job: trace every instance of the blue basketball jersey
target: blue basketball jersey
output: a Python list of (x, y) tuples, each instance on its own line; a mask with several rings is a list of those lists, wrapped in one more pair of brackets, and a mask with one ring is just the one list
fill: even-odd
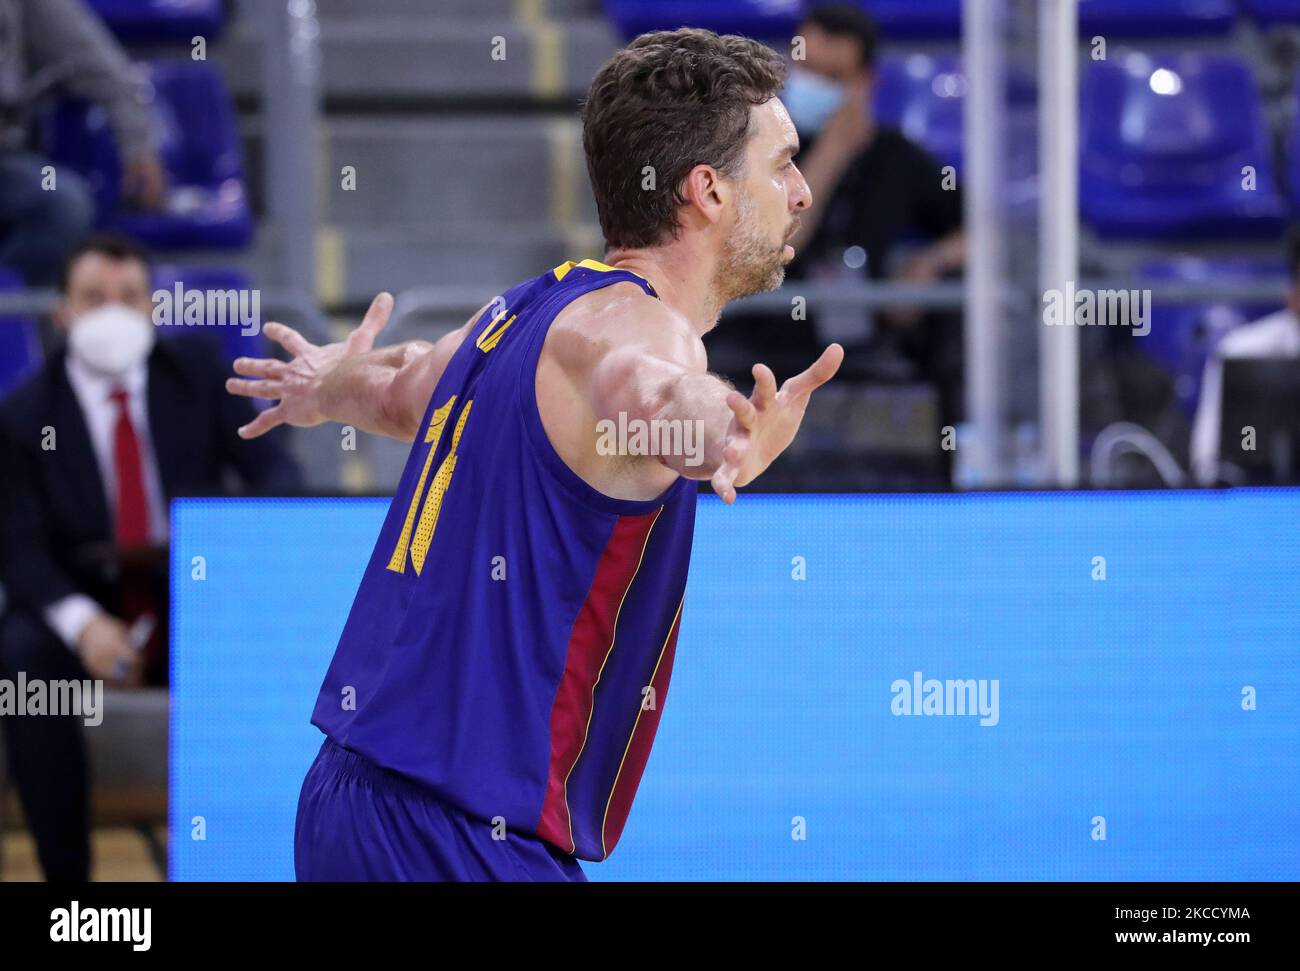
[(312, 722), (339, 744), (424, 785), (471, 816), (538, 837), (581, 859), (603, 860), (619, 839), (663, 710), (678, 633), (693, 531), (697, 484), (682, 477), (653, 501), (623, 501), (603, 495), (568, 468), (551, 444), (540, 420), (535, 391), (537, 361), (551, 322), (575, 298), (617, 282), (633, 282), (655, 297), (648, 280), (589, 260), (564, 265), (513, 288), (476, 322), (437, 384), (315, 706)]

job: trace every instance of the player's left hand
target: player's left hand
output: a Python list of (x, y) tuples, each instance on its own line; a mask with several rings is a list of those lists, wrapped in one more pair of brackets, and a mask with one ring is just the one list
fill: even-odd
[(270, 358), (237, 358), (233, 366), (237, 374), (256, 379), (229, 378), (225, 388), (232, 394), (279, 401), (276, 405), (261, 412), (256, 419), (238, 430), (240, 437), (247, 439), (256, 438), (282, 423), (302, 427), (312, 427), (326, 421), (319, 393), (321, 379), (343, 361), (370, 351), (376, 338), (388, 321), (394, 302), (391, 294), (383, 292), (376, 296), (362, 322), (345, 340), (322, 346), (314, 345), (292, 328), (276, 322), (267, 323), (262, 330), (267, 337), (279, 344), (293, 357), (288, 362)]
[(725, 401), (733, 414), (724, 440), (723, 461), (711, 479), (712, 488), (728, 505), (736, 500), (736, 489), (752, 482), (787, 448), (799, 429), (811, 394), (836, 374), (844, 359), (844, 350), (838, 343), (830, 344), (816, 362), (805, 371), (791, 378), (778, 391), (774, 373), (765, 364), (756, 364), (752, 370), (756, 383), (750, 398), (732, 390)]

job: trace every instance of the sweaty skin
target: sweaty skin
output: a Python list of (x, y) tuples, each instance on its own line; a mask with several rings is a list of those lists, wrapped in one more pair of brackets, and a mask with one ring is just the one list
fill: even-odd
[[(635, 500), (652, 499), (671, 486), (679, 472), (663, 463), (673, 457), (601, 455), (597, 449), (598, 423), (603, 419), (617, 420), (621, 404), (635, 411), (645, 411), (633, 401), (621, 402), (614, 384), (622, 380), (642, 382), (639, 397), (665, 396), (665, 389), (654, 387), (656, 381), (671, 380), (670, 372), (659, 377), (649, 371), (649, 361), (628, 361), (624, 373), (609, 373), (619, 369), (618, 347), (630, 348), (644, 321), (662, 329), (661, 340), (673, 357), (695, 362), (702, 371), (706, 364), (703, 344), (686, 320), (631, 283), (624, 282), (597, 290), (575, 300), (560, 313), (550, 327), (539, 358), (535, 384), (539, 412), (549, 439), (565, 463), (598, 491), (615, 498)], [(704, 464), (695, 468), (717, 470), (719, 456), (706, 456)]]

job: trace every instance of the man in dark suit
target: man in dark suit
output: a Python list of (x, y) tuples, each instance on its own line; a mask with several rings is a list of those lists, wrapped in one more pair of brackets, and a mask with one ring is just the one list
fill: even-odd
[[(120, 686), (166, 683), (166, 556), (169, 499), (177, 495), (222, 495), (231, 476), (259, 493), (299, 489), (298, 470), (278, 441), (241, 440), (235, 431), (256, 415), (247, 402), (224, 393), (225, 365), (210, 342), (189, 337), (154, 340), (149, 259), (136, 244), (118, 237), (98, 236), (78, 246), (67, 262), (54, 322), (68, 340), (41, 369), (0, 404), (0, 572), (9, 602), (0, 623), (0, 679), (101, 680)], [(9, 762), (47, 879), (84, 880), (89, 876), (89, 785), (85, 741), (75, 716), (4, 717)]]

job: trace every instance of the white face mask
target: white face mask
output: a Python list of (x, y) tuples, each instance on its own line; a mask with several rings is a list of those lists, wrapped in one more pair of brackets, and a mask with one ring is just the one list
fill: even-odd
[(77, 318), (70, 327), (68, 337), (70, 353), (81, 363), (92, 370), (107, 376), (118, 377), (145, 359), (153, 348), (155, 336), (151, 320), (138, 312), (120, 303), (97, 308)]

